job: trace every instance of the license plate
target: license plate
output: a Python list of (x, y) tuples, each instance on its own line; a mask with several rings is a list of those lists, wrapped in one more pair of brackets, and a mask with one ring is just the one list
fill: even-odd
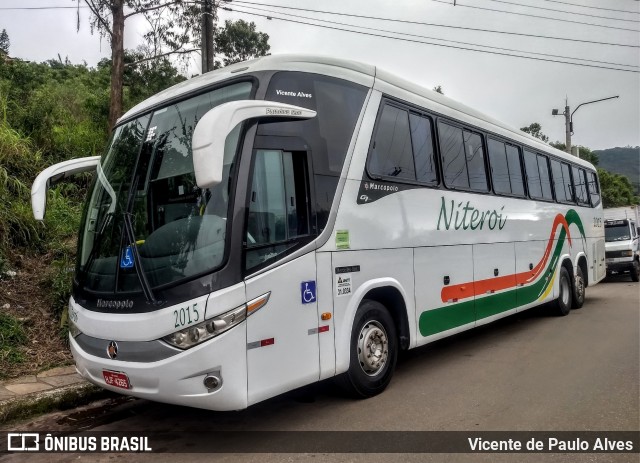
[(131, 387), (129, 380), (126, 374), (118, 372), (103, 370), (103, 376), (106, 384), (112, 386), (125, 389), (130, 389)]

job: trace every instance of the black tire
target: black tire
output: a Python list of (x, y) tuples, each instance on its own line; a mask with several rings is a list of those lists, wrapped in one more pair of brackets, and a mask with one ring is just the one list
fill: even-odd
[(632, 281), (637, 283), (640, 279), (640, 262), (637, 260), (635, 260), (630, 272)]
[(572, 305), (573, 293), (573, 286), (571, 282), (570, 274), (564, 266), (560, 268), (559, 281), (559, 296), (556, 302), (557, 316), (565, 316), (569, 314)]
[(398, 341), (394, 321), (385, 307), (376, 301), (368, 300), (363, 300), (355, 315), (350, 342), (350, 363), (348, 371), (336, 378), (336, 382), (352, 397), (363, 399), (374, 396), (382, 392), (390, 382), (396, 365), (398, 350)]
[(586, 288), (584, 276), (582, 269), (579, 264), (576, 270), (576, 276), (574, 284), (574, 288), (572, 302), (572, 309), (580, 309), (583, 305), (585, 300), (586, 294)]

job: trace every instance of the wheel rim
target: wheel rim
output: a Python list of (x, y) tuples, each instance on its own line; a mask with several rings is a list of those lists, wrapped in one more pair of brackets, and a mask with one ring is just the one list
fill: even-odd
[(374, 376), (381, 372), (387, 363), (388, 355), (388, 336), (383, 326), (378, 321), (369, 321), (363, 325), (359, 334), (357, 347), (359, 363), (364, 373), (370, 376)]
[(568, 305), (569, 301), (569, 282), (567, 278), (563, 277), (560, 282), (560, 296), (562, 301), (565, 306)]
[(576, 294), (578, 299), (581, 300), (584, 296), (585, 287), (584, 284), (584, 280), (582, 276), (578, 276), (576, 283)]

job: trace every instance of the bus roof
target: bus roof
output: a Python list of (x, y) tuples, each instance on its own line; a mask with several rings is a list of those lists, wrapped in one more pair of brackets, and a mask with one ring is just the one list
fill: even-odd
[(164, 101), (177, 99), (184, 95), (196, 92), (202, 88), (247, 73), (262, 71), (279, 71), (283, 70), (318, 73), (327, 73), (331, 75), (382, 89), (390, 95), (412, 102), (408, 94), (417, 96), (429, 103), (427, 108), (447, 116), (459, 119), (504, 136), (579, 164), (593, 168), (592, 164), (559, 150), (526, 133), (432, 90), (423, 87), (375, 66), (359, 62), (319, 55), (287, 54), (276, 54), (235, 64), (189, 79), (154, 95), (133, 107), (122, 116), (119, 121), (128, 119), (162, 105)]

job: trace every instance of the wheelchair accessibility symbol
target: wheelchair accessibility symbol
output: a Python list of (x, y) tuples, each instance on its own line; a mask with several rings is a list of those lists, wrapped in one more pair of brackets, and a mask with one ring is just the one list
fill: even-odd
[(307, 281), (301, 283), (301, 300), (302, 304), (307, 304), (312, 303), (316, 301), (316, 281)]
[(132, 251), (130, 246), (128, 246), (124, 249), (120, 263), (120, 268), (126, 269), (129, 268), (133, 268), (134, 266), (134, 261)]

